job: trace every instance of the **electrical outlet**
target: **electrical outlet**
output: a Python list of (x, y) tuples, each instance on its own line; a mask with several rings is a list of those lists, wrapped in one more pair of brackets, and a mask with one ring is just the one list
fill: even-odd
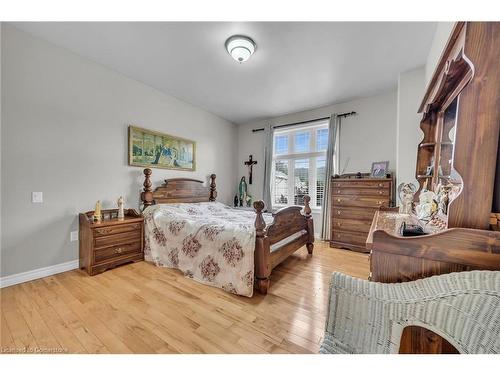
[(43, 193), (41, 192), (32, 192), (32, 203), (42, 203), (43, 201)]
[(70, 241), (72, 242), (77, 241), (79, 240), (79, 236), (78, 231), (71, 231), (70, 236)]

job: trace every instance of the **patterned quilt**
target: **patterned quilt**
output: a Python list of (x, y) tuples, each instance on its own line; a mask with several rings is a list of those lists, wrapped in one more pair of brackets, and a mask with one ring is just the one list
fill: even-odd
[[(253, 295), (254, 269), (255, 229), (254, 227), (255, 212), (251, 211), (236, 210), (218, 202), (208, 202), (206, 203), (192, 203), (162, 204), (150, 206), (144, 211), (145, 223), (145, 259), (154, 263), (159, 266), (179, 269), (188, 277), (205, 284), (221, 288), (228, 292), (250, 297)], [(264, 219), (268, 225), (273, 221), (271, 214), (264, 214)]]

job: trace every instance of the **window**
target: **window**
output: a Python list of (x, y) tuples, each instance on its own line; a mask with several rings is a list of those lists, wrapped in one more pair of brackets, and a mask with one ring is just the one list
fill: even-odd
[(271, 190), (273, 202), (273, 207), (280, 207), (290, 205), (304, 205), (304, 196), (308, 194), (311, 198), (311, 207), (320, 209), (323, 203), (326, 156), (326, 152), (328, 145), (328, 120), (309, 122), (303, 126), (285, 129), (276, 131), (274, 136), (273, 159)]

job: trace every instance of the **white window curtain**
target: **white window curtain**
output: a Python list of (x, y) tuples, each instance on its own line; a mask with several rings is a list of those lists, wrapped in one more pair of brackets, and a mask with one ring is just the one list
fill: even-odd
[(339, 144), (340, 126), (341, 118), (334, 114), (330, 115), (328, 139), (328, 144), (325, 167), (325, 177), (322, 216), (322, 227), (321, 236), (322, 240), (330, 240), (331, 229), (330, 222), (331, 200), (330, 192), (331, 184), (331, 179), (334, 174), (338, 173), (339, 169)]
[(274, 129), (269, 123), (265, 128), (265, 134), (264, 157), (264, 177), (263, 196), (263, 200), (268, 211), (271, 211), (272, 207), (271, 190), (271, 182), (272, 170), (273, 162), (272, 164), (273, 153), (273, 149)]

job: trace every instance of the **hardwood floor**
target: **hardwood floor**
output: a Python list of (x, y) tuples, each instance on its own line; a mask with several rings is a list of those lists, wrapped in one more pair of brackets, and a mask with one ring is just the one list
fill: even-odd
[(72, 353), (317, 353), (322, 340), (329, 280), (332, 271), (339, 271), (366, 279), (369, 272), (368, 256), (364, 254), (329, 248), (327, 243), (316, 241), (314, 256), (309, 257), (304, 247), (273, 271), (269, 295), (264, 296), (256, 294), (251, 298), (235, 296), (218, 289), (200, 284), (183, 276), (180, 271), (162, 268), (143, 262), (128, 265), (91, 277), (79, 270), (64, 273), (1, 289), (1, 353), (17, 352)]

